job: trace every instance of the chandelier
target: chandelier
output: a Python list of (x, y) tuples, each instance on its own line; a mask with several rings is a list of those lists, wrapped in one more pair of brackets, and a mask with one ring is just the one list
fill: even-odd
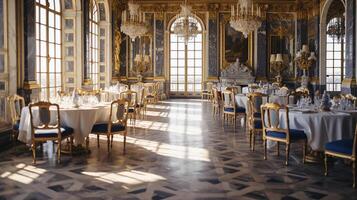
[(329, 26), (328, 24), (327, 34), (335, 38), (337, 38), (337, 40), (340, 40), (343, 36), (344, 38), (345, 32), (345, 22), (344, 17), (336, 17), (330, 21)]
[(134, 42), (137, 37), (140, 37), (146, 34), (148, 30), (147, 26), (145, 22), (145, 15), (144, 13), (140, 11), (140, 6), (131, 2), (128, 3), (129, 12), (126, 11), (128, 10), (123, 11), (122, 16), (122, 20), (121, 31), (125, 34), (129, 36)]
[(177, 17), (176, 21), (173, 28), (173, 31), (178, 37), (183, 39), (186, 45), (188, 44), (188, 41), (195, 37), (199, 32), (197, 24), (197, 21), (192, 13), (192, 7), (187, 5), (187, 0), (185, 0), (185, 4), (181, 6), (181, 11)]
[(231, 8), (231, 14), (230, 23), (231, 27), (237, 31), (242, 32), (245, 38), (247, 38), (250, 33), (256, 30), (261, 26), (262, 20), (261, 14), (261, 10), (259, 6), (254, 6), (253, 1), (251, 0), (238, 0), (238, 2), (236, 6), (232, 5)]

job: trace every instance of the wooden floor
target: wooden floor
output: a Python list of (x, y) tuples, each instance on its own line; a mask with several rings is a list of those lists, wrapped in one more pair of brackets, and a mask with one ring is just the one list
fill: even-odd
[(207, 101), (183, 99), (173, 99), (149, 106), (146, 119), (137, 120), (135, 127), (130, 128), (126, 156), (122, 156), (122, 136), (116, 136), (112, 153), (108, 156), (106, 146), (106, 137), (101, 138), (101, 146), (98, 150), (96, 143), (96, 136), (92, 136), (90, 142), (91, 154), (84, 156), (63, 156), (61, 164), (56, 164), (51, 143), (45, 144), (43, 148), (43, 153), (39, 154), (38, 164), (33, 167), (30, 150), (24, 145), (19, 145), (0, 155), (0, 199), (163, 199), (334, 199), (350, 199), (357, 198), (357, 190), (351, 189), (352, 179), (350, 167), (340, 162), (336, 162), (331, 166), (330, 177), (324, 177), (322, 164), (301, 164), (300, 146), (293, 147), (289, 167), (284, 166), (284, 156), (277, 157), (275, 149), (269, 153), (267, 162), (263, 160), (262, 145), (259, 141), (255, 152), (250, 152), (245, 128), (239, 122), (236, 128), (229, 124), (224, 124), (219, 117), (213, 117), (210, 105)]

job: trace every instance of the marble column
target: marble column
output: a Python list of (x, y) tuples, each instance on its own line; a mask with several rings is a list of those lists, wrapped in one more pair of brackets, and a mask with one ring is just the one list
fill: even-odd
[(356, 75), (356, 21), (356, 0), (346, 0), (346, 32), (345, 36), (346, 38), (345, 61), (345, 74), (346, 74), (345, 78), (342, 83), (342, 86), (341, 91), (344, 93), (351, 93), (357, 96)]
[(268, 73), (267, 68), (268, 70), (268, 50), (267, 43), (268, 39), (267, 34), (267, 20), (263, 21), (261, 27), (258, 29), (257, 34), (257, 41), (256, 50), (257, 56), (255, 74), (257, 80), (261, 80), (266, 81), (267, 79)]
[(164, 38), (165, 36), (164, 17), (163, 13), (155, 13), (155, 71), (154, 76), (157, 77), (162, 77), (165, 75), (164, 62), (165, 62), (164, 57)]
[(35, 15), (35, 0), (25, 0), (20, 3), (23, 3), (23, 14), (22, 19), (18, 20), (23, 20), (24, 48), (24, 82), (23, 89), (18, 92), (24, 96), (28, 103), (32, 97), (38, 97), (39, 93), (39, 87), (36, 81), (36, 50)]
[(89, 32), (89, 13), (90, 15), (89, 5), (90, 1), (86, 0), (82, 0), (83, 19), (83, 24), (82, 26), (84, 30), (83, 33), (83, 41), (85, 41), (83, 44), (83, 76), (84, 82), (89, 79), (88, 71), (87, 66), (88, 68), (88, 62), (87, 58), (89, 50), (88, 47), (90, 43)]
[(208, 30), (208, 80), (218, 80), (219, 74), (219, 70), (218, 57), (219, 59), (218, 39), (219, 35), (217, 34), (219, 33), (218, 16), (216, 12), (213, 12), (209, 14)]

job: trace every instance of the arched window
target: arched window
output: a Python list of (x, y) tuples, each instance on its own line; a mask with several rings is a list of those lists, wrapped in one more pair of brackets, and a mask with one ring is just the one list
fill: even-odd
[(87, 57), (88, 61), (88, 74), (90, 79), (91, 79), (93, 86), (94, 90), (99, 88), (99, 44), (98, 46), (99, 40), (99, 27), (98, 29), (99, 19), (98, 5), (96, 1), (97, 0), (91, 0), (89, 14), (89, 32), (88, 37), (89, 35), (88, 49), (88, 53)]
[(36, 66), (37, 80), (40, 86), (41, 92), (41, 99), (45, 100), (57, 95), (57, 91), (61, 89), (62, 86), (61, 65), (62, 58), (61, 53), (62, 42), (61, 37), (61, 5), (60, 0), (36, 0), (35, 6), (36, 18), (35, 16), (36, 28)]
[[(326, 83), (327, 91), (341, 91), (341, 87), (342, 81), (344, 77), (345, 61), (345, 36), (341, 34), (340, 38), (335, 35), (331, 34), (327, 34), (326, 49), (326, 76), (327, 74)], [(344, 23), (344, 19), (341, 17), (333, 17), (329, 22), (326, 29), (330, 29), (332, 27), (339, 28), (336, 26), (341, 26), (342, 23)]]
[(186, 46), (184, 39), (177, 36), (173, 31), (176, 23), (180, 21), (180, 19), (176, 19), (172, 24), (170, 28), (170, 91), (171, 95), (199, 95), (201, 91), (202, 87), (202, 78), (203, 56), (202, 26), (198, 20), (194, 18), (190, 18), (189, 21), (197, 23), (199, 34), (195, 37), (189, 40)]

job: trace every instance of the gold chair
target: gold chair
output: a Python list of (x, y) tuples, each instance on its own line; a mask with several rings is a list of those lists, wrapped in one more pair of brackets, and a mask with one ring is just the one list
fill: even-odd
[(331, 142), (327, 143), (325, 146), (325, 176), (329, 175), (328, 174), (328, 157), (335, 157), (350, 160), (352, 163), (353, 184), (353, 188), (356, 188), (356, 178), (357, 170), (356, 166), (357, 136), (357, 128), (356, 126), (354, 137), (353, 139), (344, 139)]
[(112, 148), (113, 140), (113, 135), (118, 133), (118, 134), (122, 133), (124, 137), (123, 155), (124, 153), (125, 155), (126, 146), (127, 126), (128, 108), (127, 110), (128, 104), (127, 100), (122, 99), (117, 99), (119, 100), (114, 100), (111, 104), (110, 114), (109, 116), (108, 123), (104, 123), (96, 124), (93, 127), (91, 132), (97, 134), (97, 145), (99, 149), (99, 135), (102, 134), (106, 134), (107, 136), (107, 143), (108, 153), (110, 152), (110, 148)]
[[(69, 127), (64, 127), (66, 126), (61, 127), (61, 123), (60, 116), (59, 105), (48, 102), (38, 102), (29, 105), (30, 118), (31, 126), (32, 142), (31, 147), (33, 155), (33, 163), (36, 164), (36, 143), (40, 143), (45, 142), (49, 140), (58, 142), (57, 155), (58, 162), (60, 162), (61, 150), (61, 143), (63, 139), (70, 138), (70, 151), (72, 154), (73, 138), (73, 129)], [(56, 111), (56, 115), (53, 116), (54, 120), (52, 120), (51, 110)], [(34, 115), (35, 110), (38, 112)]]
[(216, 115), (218, 114), (219, 116), (221, 107), (220, 100), (220, 96), (218, 91), (217, 88), (213, 87), (212, 90), (213, 98), (212, 98), (213, 114)]
[(207, 82), (206, 85), (206, 89), (201, 92), (201, 98), (203, 99), (207, 98), (208, 100), (212, 100), (213, 98), (213, 93), (212, 89), (213, 87), (213, 83), (211, 82)]
[(255, 135), (263, 132), (263, 130), (261, 118), (261, 112), (260, 107), (263, 103), (263, 98), (268, 96), (262, 93), (254, 92), (255, 93), (250, 93), (247, 95), (248, 99), (248, 103), (247, 101), (248, 106), (247, 117), (250, 146), (250, 148), (253, 152), (255, 149)]
[(138, 83), (131, 86), (131, 90), (136, 92), (137, 94), (137, 105), (136, 103), (137, 112), (139, 116), (143, 116), (146, 112), (146, 108), (145, 93), (145, 87), (140, 83)]
[(235, 100), (235, 96), (233, 92), (229, 90), (225, 90), (222, 92), (223, 110), (223, 119), (229, 121), (229, 117), (230, 118), (233, 120), (234, 124), (235, 127), (236, 125), (236, 120), (237, 116), (241, 116), (245, 118), (246, 114), (246, 109), (242, 107), (238, 107), (236, 104)]
[(21, 117), (21, 112), (23, 107), (24, 109), (25, 105), (25, 101), (24, 98), (16, 94), (15, 94), (8, 97), (7, 98), (11, 119), (12, 125), (12, 138), (14, 142), (16, 142), (19, 130), (19, 125)]
[(146, 93), (145, 100), (147, 103), (157, 103), (158, 101), (158, 88), (159, 90), (158, 86), (159, 82), (155, 82), (157, 83), (146, 83), (145, 85), (146, 89)]
[(136, 121), (137, 105), (137, 92), (131, 90), (127, 90), (127, 91), (120, 93), (120, 99), (123, 99), (127, 101), (128, 103), (127, 107), (126, 108), (128, 111), (128, 117), (132, 123), (132, 120), (134, 120), (134, 125)]
[[(279, 147), (281, 142), (286, 144), (286, 159), (285, 164), (288, 165), (289, 163), (289, 158), (290, 144), (292, 143), (299, 142), (303, 143), (303, 163), (305, 163), (305, 156), (307, 144), (307, 137), (304, 131), (300, 130), (290, 129), (289, 126), (289, 111), (288, 107), (282, 106), (278, 104), (274, 103), (268, 103), (261, 106), (261, 117), (263, 128), (264, 155), (264, 160), (268, 159), (267, 158), (267, 140), (269, 140), (277, 142), (278, 156), (279, 154)], [(281, 123), (280, 118), (280, 111), (284, 111), (284, 115), (285, 123)], [(281, 127), (281, 124), (285, 124), (286, 128)]]

